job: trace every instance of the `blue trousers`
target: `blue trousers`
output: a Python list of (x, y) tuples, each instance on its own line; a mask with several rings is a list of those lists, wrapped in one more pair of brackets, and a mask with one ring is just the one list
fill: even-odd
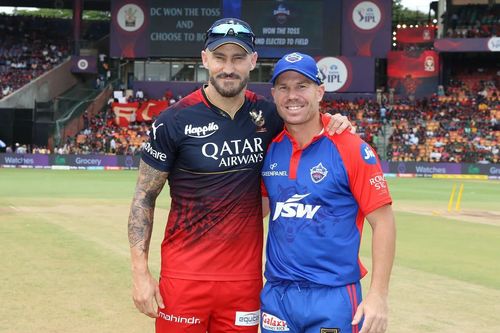
[(357, 333), (361, 328), (361, 324), (353, 326), (351, 322), (362, 297), (360, 282), (340, 287), (333, 287), (303, 282), (293, 282), (287, 281), (278, 283), (266, 283), (261, 293), (261, 333), (268, 333), (282, 332), (299, 333)]

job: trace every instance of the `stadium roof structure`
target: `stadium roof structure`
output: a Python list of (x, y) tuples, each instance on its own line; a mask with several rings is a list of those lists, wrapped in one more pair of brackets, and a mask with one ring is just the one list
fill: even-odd
[[(2, 0), (2, 6), (10, 6), (22, 8), (23, 7), (47, 8), (66, 9), (72, 9), (74, 1), (72, 0)], [(84, 10), (109, 11), (111, 10), (111, 0), (82, 0)]]

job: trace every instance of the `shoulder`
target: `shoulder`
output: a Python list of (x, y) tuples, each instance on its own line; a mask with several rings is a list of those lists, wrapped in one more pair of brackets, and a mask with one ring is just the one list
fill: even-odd
[(193, 111), (198, 109), (204, 105), (204, 99), (201, 90), (197, 90), (184, 97), (178, 101), (167, 108), (160, 115), (158, 119), (166, 120), (168, 119), (177, 118), (181, 114), (186, 112)]
[(356, 134), (354, 134), (348, 131), (345, 131), (339, 134), (332, 134), (334, 135), (326, 134), (326, 135), (336, 146), (349, 149), (350, 148), (352, 148), (360, 146), (360, 145), (365, 142)]
[(353, 134), (349, 132), (344, 132), (340, 134), (331, 135), (327, 135), (337, 148), (342, 159), (345, 163), (348, 162), (353, 164), (357, 166), (368, 164), (369, 165), (374, 165), (378, 164), (378, 160), (375, 152), (373, 148), (356, 134)]

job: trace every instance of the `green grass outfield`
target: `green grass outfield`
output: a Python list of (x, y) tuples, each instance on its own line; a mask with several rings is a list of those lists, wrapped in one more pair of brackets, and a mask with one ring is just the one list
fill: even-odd
[[(137, 171), (64, 171), (21, 169), (0, 169), (0, 332), (11, 333), (50, 332), (72, 333), (137, 332), (153, 332), (153, 321), (137, 312), (132, 304), (129, 265), (129, 255), (126, 224)], [(417, 179), (389, 179), (398, 226), (397, 255), (391, 283), (389, 333), (446, 332), (500, 332), (500, 181)], [(169, 206), (168, 192), (164, 190), (159, 200), (150, 258), (154, 275), (158, 274), (160, 242)], [(464, 185), (460, 212), (446, 211), (453, 183)], [(361, 254), (363, 262), (370, 268), (370, 228), (366, 223)], [(365, 291), (371, 277), (364, 278)]]

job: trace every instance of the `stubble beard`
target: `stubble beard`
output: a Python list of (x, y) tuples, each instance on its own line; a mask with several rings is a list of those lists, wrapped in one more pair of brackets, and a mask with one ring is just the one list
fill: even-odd
[[(229, 98), (235, 97), (241, 93), (243, 89), (245, 89), (247, 85), (249, 80), (249, 76), (242, 78), (236, 74), (229, 74), (231, 75), (224, 74), (220, 74), (215, 77), (211, 76), (209, 80), (212, 85), (219, 94), (224, 97)], [(239, 84), (234, 87), (225, 87), (217, 82), (216, 78), (222, 78), (230, 77), (238, 79), (241, 79)]]

